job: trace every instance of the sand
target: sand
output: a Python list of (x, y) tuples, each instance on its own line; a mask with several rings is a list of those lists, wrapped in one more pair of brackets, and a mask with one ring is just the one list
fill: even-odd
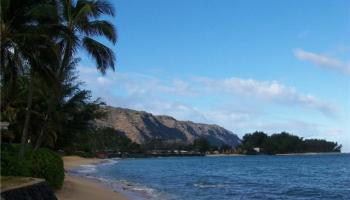
[[(68, 174), (66, 174), (64, 183), (62, 188), (56, 192), (56, 195), (59, 200), (81, 200), (79, 199), (88, 200), (128, 200), (123, 194), (108, 189), (99, 182), (84, 178), (80, 177), (73, 176)], [(76, 156), (69, 156), (63, 157), (64, 165), (66, 170), (83, 165), (92, 164), (96, 164), (103, 161), (102, 159), (93, 158), (89, 159)]]

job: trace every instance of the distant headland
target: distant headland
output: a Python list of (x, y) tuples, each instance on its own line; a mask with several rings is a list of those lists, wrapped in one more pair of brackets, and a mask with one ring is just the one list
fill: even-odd
[[(186, 121), (181, 121), (169, 116), (157, 116), (147, 112), (121, 108), (116, 108), (109, 106), (104, 107), (105, 117), (96, 121), (96, 125), (101, 135), (105, 134), (109, 132), (120, 137), (124, 137), (133, 144), (134, 149), (117, 148), (115, 143), (111, 143), (108, 147), (103, 147), (111, 150), (118, 151), (120, 155), (124, 153), (119, 150), (123, 149), (127, 156), (136, 156), (141, 153), (145, 156), (181, 156), (192, 155), (215, 154), (241, 154), (252, 155), (265, 154), (272, 155), (277, 154), (310, 153), (341, 152), (342, 146), (335, 142), (328, 141), (321, 139), (305, 139), (290, 133), (284, 132), (273, 134), (269, 136), (267, 133), (257, 131), (253, 133), (248, 133), (244, 135), (242, 139), (230, 131), (217, 125), (211, 125)], [(109, 142), (103, 142), (105, 145)], [(102, 138), (97, 139), (102, 141)]]

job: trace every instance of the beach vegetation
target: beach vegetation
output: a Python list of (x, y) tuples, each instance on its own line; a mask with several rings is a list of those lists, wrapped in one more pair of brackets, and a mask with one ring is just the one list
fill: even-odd
[(341, 152), (341, 146), (334, 142), (318, 139), (305, 139), (289, 133), (285, 132), (274, 134), (270, 136), (263, 132), (257, 131), (255, 132), (244, 135), (241, 145), (238, 147), (238, 151), (247, 154), (278, 154), (297, 153), (320, 152)]
[(208, 141), (207, 139), (203, 138), (197, 138), (199, 139), (195, 139), (193, 143), (193, 148), (200, 152), (201, 153), (205, 153), (210, 150), (211, 146)]
[(91, 129), (91, 121), (103, 116), (100, 108), (104, 103), (99, 99), (92, 99), (90, 91), (81, 88), (82, 83), (78, 80), (77, 65), (80, 60), (77, 56), (78, 52), (82, 50), (86, 51), (96, 63), (96, 69), (104, 75), (108, 69), (115, 70), (115, 56), (112, 50), (100, 41), (101, 37), (114, 44), (117, 38), (116, 29), (105, 17), (114, 15), (114, 8), (108, 1), (100, 0), (95, 1), (89, 0), (56, 1), (52, 0), (27, 1), (13, 0), (1, 0), (1, 93), (1, 119), (10, 124), (3, 137), (3, 142), (16, 143), (21, 143), (19, 155), (24, 156), (26, 146), (34, 147), (34, 152), (41, 147), (45, 147), (57, 150), (71, 145), (69, 138)]
[(70, 138), (70, 145), (68, 145), (63, 149), (66, 154), (74, 154), (79, 155), (85, 157), (94, 157), (97, 152), (101, 152), (105, 151), (112, 152), (118, 152), (122, 153), (126, 152), (133, 153), (138, 153), (142, 152), (140, 145), (131, 141), (128, 137), (126, 137), (124, 133), (116, 130), (112, 128), (98, 128), (94, 127), (90, 131), (82, 133), (74, 134), (74, 136)]
[(115, 70), (115, 55), (106, 43), (116, 44), (117, 38), (116, 28), (106, 19), (115, 15), (114, 7), (108, 1), (102, 0), (10, 0), (1, 0), (1, 76), (0, 80), (1, 100), (1, 121), (10, 123), (7, 130), (2, 130), (1, 139), (2, 143), (1, 160), (1, 176), (29, 176), (45, 178), (53, 188), (60, 188), (63, 182), (64, 173), (62, 159), (54, 151), (74, 149), (83, 137), (88, 137), (89, 145), (94, 140), (97, 129), (94, 125), (94, 121), (105, 116), (101, 108), (105, 105), (101, 100), (92, 98), (91, 91), (82, 88), (82, 82), (78, 79), (77, 66), (80, 61), (78, 54), (82, 51), (87, 52), (96, 63), (96, 73), (104, 74), (109, 70)]
[(47, 181), (50, 186), (57, 189), (61, 187), (63, 183), (64, 179), (64, 172), (63, 161), (61, 157), (56, 153), (48, 149), (44, 148), (40, 148), (34, 153), (32, 157), (33, 167), (33, 177), (38, 177), (43, 178)]
[(34, 152), (30, 146), (25, 148), (23, 156), (19, 159), (19, 153), (21, 149), (21, 146), (16, 144), (2, 144), (1, 149), (1, 176), (29, 177), (44, 178), (52, 188), (57, 189), (61, 187), (63, 183), (64, 177), (64, 171), (62, 158), (58, 154), (51, 150), (43, 148), (41, 148)]

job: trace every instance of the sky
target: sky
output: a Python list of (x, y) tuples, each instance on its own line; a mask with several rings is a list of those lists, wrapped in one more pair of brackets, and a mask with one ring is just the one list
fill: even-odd
[[(350, 0), (326, 0), (290, 1), (268, 0), (263, 1), (253, 0), (219, 0), (118, 0), (113, 2), (117, 12), (116, 16), (110, 19), (118, 31), (118, 41), (116, 45), (108, 44), (115, 52), (117, 59), (116, 72), (110, 71), (104, 76), (97, 72), (94, 61), (84, 52), (78, 53), (82, 59), (78, 68), (80, 79), (85, 82), (84, 87), (91, 90), (94, 98), (101, 97), (108, 105), (146, 111), (155, 114), (169, 115), (178, 119), (204, 123), (217, 124), (240, 136), (258, 130), (264, 131), (270, 134), (286, 131), (305, 138), (315, 138), (331, 140), (342, 144), (344, 153), (350, 151)], [(102, 42), (107, 42), (99, 37)]]

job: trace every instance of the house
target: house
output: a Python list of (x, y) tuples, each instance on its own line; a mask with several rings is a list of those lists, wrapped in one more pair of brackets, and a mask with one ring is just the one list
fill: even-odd
[(252, 149), (258, 153), (260, 153), (261, 149), (260, 147), (256, 147)]

